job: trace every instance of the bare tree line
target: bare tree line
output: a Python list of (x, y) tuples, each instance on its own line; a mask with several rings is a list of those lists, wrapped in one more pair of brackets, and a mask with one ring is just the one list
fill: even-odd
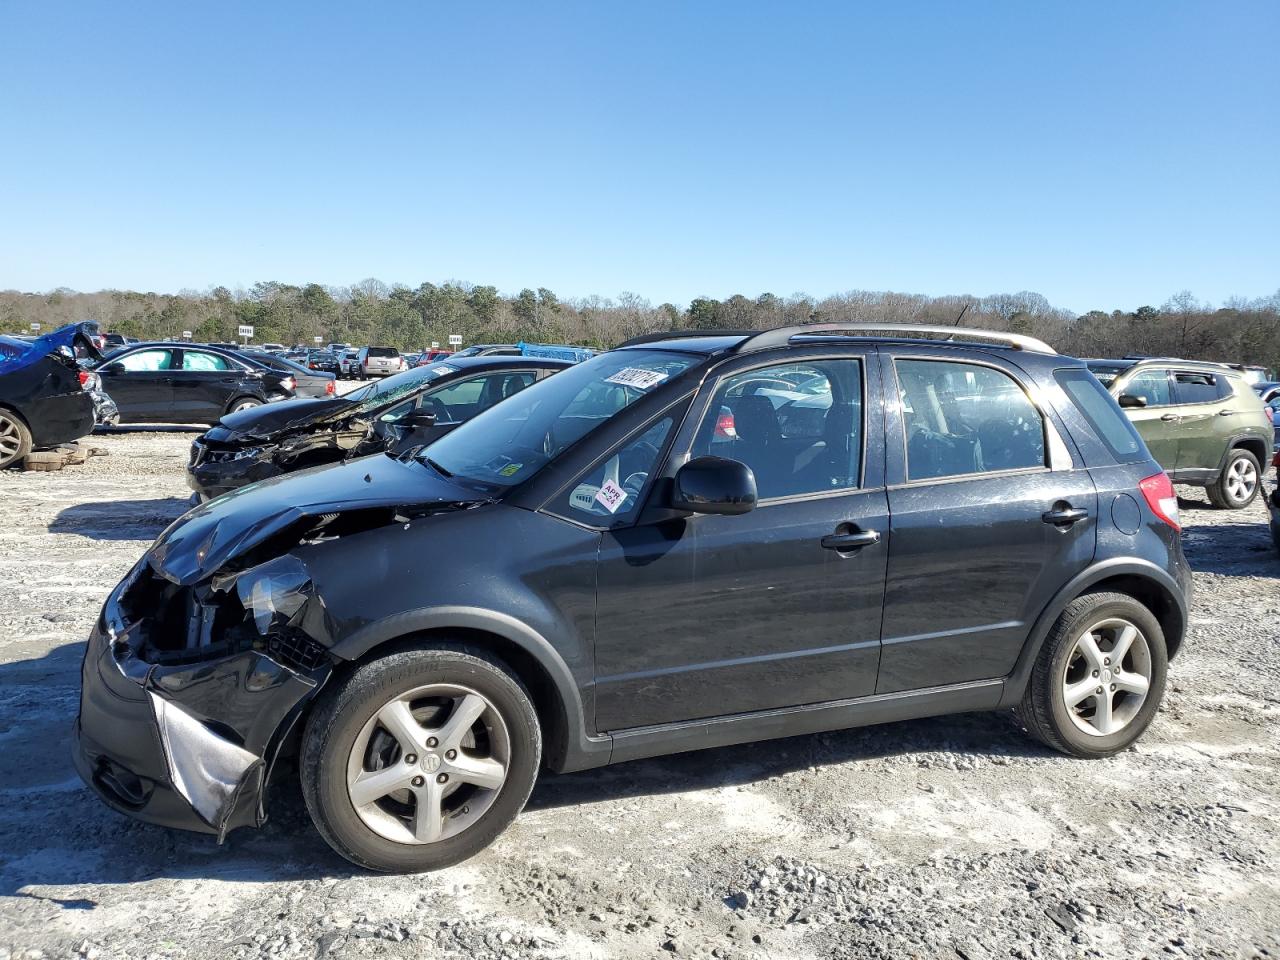
[(1186, 290), (1160, 304), (1131, 311), (1091, 311), (1082, 315), (1055, 307), (1038, 293), (940, 296), (857, 290), (817, 299), (804, 294), (699, 298), (683, 308), (667, 302), (657, 305), (637, 294), (562, 300), (546, 287), (503, 296), (495, 287), (456, 282), (393, 287), (371, 278), (346, 288), (264, 282), (236, 292), (224, 287), (173, 294), (110, 290), (84, 294), (63, 288), (47, 293), (0, 292), (0, 332), (24, 333), (34, 321), (47, 331), (74, 320), (97, 319), (106, 330), (146, 339), (177, 338), (188, 329), (198, 341), (234, 340), (239, 324), (254, 324), (256, 342), (313, 343), (313, 339), (390, 345), (412, 351), (459, 333), (466, 343), (530, 341), (575, 343), (605, 348), (639, 334), (672, 329), (754, 329), (805, 322), (908, 322), (981, 327), (1033, 335), (1074, 356), (1166, 355), (1280, 367), (1280, 292), (1258, 299), (1233, 298), (1220, 306), (1202, 303)]

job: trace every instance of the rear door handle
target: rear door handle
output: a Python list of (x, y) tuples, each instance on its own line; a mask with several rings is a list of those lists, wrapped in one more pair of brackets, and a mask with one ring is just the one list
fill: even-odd
[(1169, 413), (1164, 415), (1160, 418), (1162, 421), (1169, 422), (1176, 422), (1182, 419), (1178, 414)]
[(831, 549), (841, 553), (855, 551), (867, 546), (873, 545), (879, 542), (881, 538), (880, 532), (873, 530), (866, 530), (831, 534), (822, 538), (821, 545), (824, 549)]
[(1088, 510), (1081, 508), (1074, 508), (1067, 505), (1061, 507), (1057, 507), (1042, 514), (1042, 522), (1060, 527), (1068, 527), (1087, 518), (1089, 514)]

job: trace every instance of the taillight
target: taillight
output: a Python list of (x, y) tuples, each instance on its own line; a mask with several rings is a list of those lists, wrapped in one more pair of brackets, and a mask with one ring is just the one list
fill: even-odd
[(725, 439), (737, 439), (735, 419), (731, 411), (723, 407), (716, 422), (714, 434), (716, 438)]
[(334, 395), (336, 392), (335, 381), (331, 380), (327, 380), (325, 388), (325, 395)]
[(1167, 474), (1162, 472), (1139, 481), (1139, 488), (1152, 512), (1175, 530), (1180, 530), (1179, 513), (1177, 498), (1172, 484)]
[(1269, 420), (1274, 424), (1275, 420), (1274, 412), (1271, 406), (1267, 405), (1269, 406), (1264, 406), (1264, 410)]
[(291, 392), (295, 391), (296, 387), (296, 380), (293, 375), (288, 375), (282, 382), (283, 387), (288, 391)]
[(1280, 451), (1277, 451), (1273, 458), (1272, 465), (1276, 467), (1280, 471)]
[(78, 371), (78, 377), (80, 385), (82, 389), (90, 389), (89, 385), (93, 375), (82, 369)]

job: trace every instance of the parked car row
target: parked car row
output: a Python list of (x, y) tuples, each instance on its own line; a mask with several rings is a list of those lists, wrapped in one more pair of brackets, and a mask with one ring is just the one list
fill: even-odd
[(1153, 720), (1186, 632), (1189, 571), (1180, 546), (1178, 502), (1168, 471), (1205, 486), (1227, 507), (1248, 501), (1240, 452), (1262, 464), (1261, 399), (1229, 368), (1181, 361), (1081, 362), (1026, 336), (951, 328), (817, 324), (752, 333), (668, 333), (642, 337), (586, 361), (497, 354), (451, 357), (370, 384), (340, 400), (298, 401), (228, 414), (192, 447), (191, 486), (212, 498), (169, 527), (109, 597), (89, 643), (76, 737), (76, 768), (107, 804), (140, 819), (217, 834), (262, 823), (273, 805), (269, 785), (296, 775), (317, 830), (344, 857), (373, 870), (414, 871), (456, 864), (491, 843), (522, 809), (541, 767), (564, 772), (679, 751), (949, 712), (1013, 708), (1031, 735), (1067, 754), (1098, 759), (1127, 749)]

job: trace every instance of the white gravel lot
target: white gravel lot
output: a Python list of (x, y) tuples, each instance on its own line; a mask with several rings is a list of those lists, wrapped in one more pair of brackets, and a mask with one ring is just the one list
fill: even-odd
[(76, 779), (68, 755), (83, 644), (103, 597), (165, 525), (187, 508), (182, 466), (192, 433), (143, 430), (95, 438), (111, 455), (56, 473), (0, 472), (0, 960), (21, 957), (251, 958), (264, 957), (720, 957), (1277, 957), (1280, 952), (1280, 559), (1271, 547), (1261, 502), (1238, 514), (1209, 509), (1200, 491), (1184, 490), (1185, 545), (1197, 579), (1191, 631), (1157, 722), (1135, 748), (1109, 761), (1085, 762), (1056, 755), (1028, 741), (1004, 715), (965, 715), (682, 755), (541, 780), (528, 809), (494, 847), (460, 867), (427, 876), (387, 877), (364, 875), (328, 852), (295, 798), (286, 798), (266, 829), (236, 832), (226, 844), (133, 822), (103, 807)]

